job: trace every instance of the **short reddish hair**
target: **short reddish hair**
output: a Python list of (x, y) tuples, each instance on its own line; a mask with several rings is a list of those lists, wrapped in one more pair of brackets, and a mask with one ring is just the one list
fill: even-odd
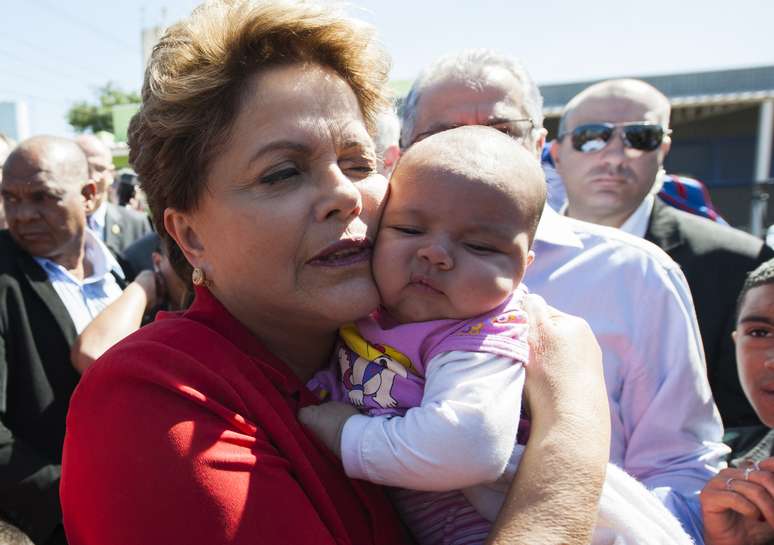
[[(277, 65), (311, 62), (332, 69), (350, 85), (356, 96), (369, 129), (373, 130), (375, 116), (388, 104), (386, 85), (389, 63), (387, 55), (376, 45), (371, 27), (343, 15), (339, 9), (327, 4), (304, 1), (215, 0), (201, 5), (186, 19), (170, 27), (153, 50), (146, 72), (142, 92), (142, 105), (129, 126), (130, 161), (141, 181), (157, 229), (164, 240), (168, 239), (163, 224), (164, 211), (168, 206), (184, 212), (195, 208), (203, 191), (212, 159), (226, 141), (239, 110), (240, 100), (251, 77), (262, 70)], [(180, 273), (180, 256), (170, 255)]]

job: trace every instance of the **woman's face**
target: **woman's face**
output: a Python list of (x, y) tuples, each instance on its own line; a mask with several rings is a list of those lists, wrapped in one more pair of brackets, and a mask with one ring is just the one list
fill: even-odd
[(286, 331), (299, 332), (298, 342), (303, 342), (303, 331), (333, 331), (339, 324), (368, 314), (379, 302), (371, 274), (369, 258), (388, 182), (378, 172), (374, 148), (352, 88), (335, 73), (316, 65), (297, 64), (269, 69), (253, 76), (229, 138), (212, 163), (206, 189), (196, 210), (185, 215), (190, 226), (184, 237), (187, 241), (186, 255), (194, 266), (203, 267), (214, 293), (227, 309), (254, 332)]
[(744, 392), (761, 420), (769, 427), (774, 427), (774, 284), (765, 284), (748, 290), (743, 300), (736, 328), (733, 334), (736, 347), (736, 356), (739, 375)]

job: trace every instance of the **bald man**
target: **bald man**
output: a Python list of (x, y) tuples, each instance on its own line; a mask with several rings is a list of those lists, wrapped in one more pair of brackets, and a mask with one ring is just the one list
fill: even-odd
[[(0, 183), (2, 180), (2, 171), (3, 165), (7, 157), (15, 145), (14, 141), (3, 133), (0, 133)], [(0, 196), (0, 229), (4, 229), (6, 226), (4, 208), (2, 204), (2, 199)]]
[(705, 352), (710, 386), (726, 427), (760, 424), (743, 392), (737, 376), (731, 332), (734, 328), (735, 302), (747, 272), (774, 255), (773, 251), (760, 240), (743, 232), (670, 207), (657, 196), (663, 174), (663, 164), (671, 145), (669, 124), (670, 104), (666, 96), (646, 82), (632, 79), (619, 79), (600, 82), (582, 91), (565, 106), (560, 123), (558, 143), (551, 148), (556, 167), (566, 186), (568, 203), (565, 213), (571, 217), (619, 229), (657, 244), (681, 266), (692, 292)]
[(94, 135), (86, 134), (77, 137), (76, 142), (82, 149), (88, 161), (90, 178), (96, 184), (96, 192), (94, 201), (87, 211), (88, 222), (89, 228), (98, 234), (114, 255), (119, 256), (135, 241), (152, 232), (152, 228), (147, 215), (126, 207), (108, 202), (107, 195), (115, 174), (115, 168), (112, 161), (112, 154), (106, 145)]
[(58, 495), (61, 457), (68, 401), (80, 377), (70, 364), (70, 349), (76, 337), (97, 314), (121, 294), (120, 268), (107, 247), (86, 228), (86, 209), (93, 207), (97, 186), (90, 180), (87, 161), (81, 149), (71, 140), (42, 136), (23, 141), (13, 150), (5, 162), (1, 189), (9, 228), (0, 232), (0, 400), (0, 516), (21, 528), (38, 544), (64, 543)]

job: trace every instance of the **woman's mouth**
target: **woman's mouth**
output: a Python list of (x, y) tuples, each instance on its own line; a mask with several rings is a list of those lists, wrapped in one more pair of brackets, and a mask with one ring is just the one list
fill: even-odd
[(307, 262), (309, 265), (329, 267), (342, 267), (370, 260), (372, 245), (370, 241), (366, 238), (360, 239), (349, 239), (337, 241), (324, 249)]

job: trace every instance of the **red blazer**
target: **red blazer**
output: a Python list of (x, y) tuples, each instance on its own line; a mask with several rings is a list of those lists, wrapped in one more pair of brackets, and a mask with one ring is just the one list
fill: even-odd
[(165, 314), (111, 349), (85, 374), (71, 400), (67, 423), (60, 494), (66, 532), (70, 545), (320, 544), (392, 545), (405, 542), (398, 519), (382, 491), (373, 484), (347, 479), (340, 462), (303, 428), (296, 418), (298, 408), (318, 401), (281, 361), (272, 356), (206, 289), (199, 289), (193, 306), (185, 314)]

